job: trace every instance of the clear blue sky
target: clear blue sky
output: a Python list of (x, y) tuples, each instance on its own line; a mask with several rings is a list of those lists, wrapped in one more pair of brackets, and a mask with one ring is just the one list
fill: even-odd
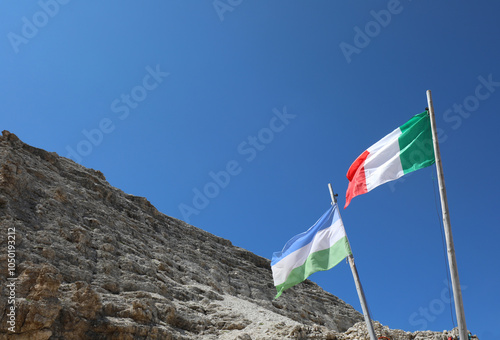
[[(111, 1), (43, 0), (0, 2), (0, 77), (1, 129), (8, 129), (27, 143), (78, 160), (82, 165), (101, 170), (111, 184), (131, 194), (147, 197), (162, 213), (184, 220), (266, 258), (282, 248), (288, 239), (310, 227), (331, 204), (327, 184), (331, 181), (343, 207), (348, 182), (345, 175), (352, 161), (365, 149), (427, 107), (425, 91), (431, 88), (441, 137), (441, 146), (452, 224), (468, 328), (484, 339), (498, 339), (499, 301), (499, 224), (498, 136), (500, 97), (499, 3), (492, 1), (298, 1), (254, 1), (240, 0), (200, 1)], [(448, 300), (443, 242), (434, 193), (435, 167), (429, 167), (355, 198), (342, 215), (374, 319), (390, 327), (409, 330), (428, 329), (439, 331), (453, 327)], [(347, 264), (343, 262), (330, 271), (313, 274), (311, 279), (360, 310), (353, 279)]]

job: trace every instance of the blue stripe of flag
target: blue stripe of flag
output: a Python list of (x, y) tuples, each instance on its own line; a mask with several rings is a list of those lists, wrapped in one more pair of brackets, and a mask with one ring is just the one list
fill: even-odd
[(338, 214), (334, 214), (338, 204), (334, 204), (329, 210), (324, 213), (316, 223), (305, 232), (302, 233), (295, 236), (287, 242), (282, 251), (278, 252), (274, 252), (272, 258), (271, 266), (273, 266), (290, 254), (299, 249), (310, 243), (316, 234), (318, 232), (331, 226), (335, 222), (339, 219)]

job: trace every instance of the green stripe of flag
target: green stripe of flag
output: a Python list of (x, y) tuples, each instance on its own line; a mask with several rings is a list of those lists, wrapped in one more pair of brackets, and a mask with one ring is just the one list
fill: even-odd
[(400, 158), (402, 167), (404, 174), (432, 165), (435, 161), (431, 130), (430, 117), (427, 111), (424, 111), (423, 113), (416, 115), (406, 123), (400, 127), (402, 133), (399, 137)]
[(315, 272), (329, 270), (335, 266), (347, 256), (352, 254), (348, 240), (346, 236), (344, 236), (335, 243), (330, 248), (315, 252), (309, 255), (304, 264), (293, 269), (290, 273), (285, 282), (275, 287), (277, 288), (278, 293), (275, 298), (276, 299), (281, 295), (283, 291), (305, 280), (309, 276)]

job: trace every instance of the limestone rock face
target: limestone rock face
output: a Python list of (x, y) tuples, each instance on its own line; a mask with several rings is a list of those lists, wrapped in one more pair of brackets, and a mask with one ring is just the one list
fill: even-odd
[(0, 253), (2, 292), (0, 303), (0, 338), (27, 339), (230, 339), (285, 338), (294, 334), (342, 332), (362, 320), (362, 316), (350, 306), (309, 281), (289, 290), (276, 302), (271, 302), (275, 294), (269, 260), (232, 245), (230, 241), (220, 238), (159, 212), (145, 198), (129, 195), (111, 186), (101, 172), (86, 168), (58, 155), (25, 144), (12, 133), (4, 131), (0, 139), (0, 241), (6, 248), (7, 228), (15, 228), (16, 291), (15, 332), (10, 332), (7, 313), (12, 305), (7, 302), (7, 253)]

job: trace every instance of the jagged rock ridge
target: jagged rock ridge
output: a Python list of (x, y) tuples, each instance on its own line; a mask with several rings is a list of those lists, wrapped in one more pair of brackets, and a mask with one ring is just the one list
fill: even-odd
[[(290, 290), (278, 302), (272, 302), (274, 292), (269, 261), (250, 252), (234, 246), (228, 241), (158, 212), (145, 198), (129, 195), (111, 186), (101, 172), (86, 168), (58, 155), (25, 144), (13, 134), (4, 131), (0, 141), (0, 221), (3, 231), (0, 237), (2, 244), (6, 244), (6, 228), (15, 228), (16, 232), (16, 333), (27, 339), (151, 338), (166, 339), (216, 339), (236, 331), (244, 335), (246, 329), (258, 328), (251, 313), (260, 314), (280, 325), (285, 337), (296, 327), (309, 328), (322, 326), (331, 331), (344, 331), (363, 318), (353, 308), (309, 281)], [(7, 334), (7, 290), (5, 285), (0, 303), (2, 334)], [(2, 268), (0, 279), (6, 283), (6, 271)], [(7, 263), (7, 255), (2, 253), (0, 263)]]

